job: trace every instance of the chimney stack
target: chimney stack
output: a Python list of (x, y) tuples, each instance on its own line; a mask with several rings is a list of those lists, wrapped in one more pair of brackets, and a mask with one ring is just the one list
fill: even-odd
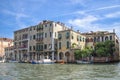
[(71, 26), (71, 30), (73, 30), (73, 26)]
[(115, 33), (115, 29), (113, 29), (113, 33)]

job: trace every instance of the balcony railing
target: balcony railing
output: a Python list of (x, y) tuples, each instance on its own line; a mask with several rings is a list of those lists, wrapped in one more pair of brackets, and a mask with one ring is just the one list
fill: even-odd
[(24, 45), (17, 47), (20, 49), (24, 49), (28, 48), (28, 45)]
[(36, 41), (39, 42), (43, 42), (43, 38), (36, 38)]

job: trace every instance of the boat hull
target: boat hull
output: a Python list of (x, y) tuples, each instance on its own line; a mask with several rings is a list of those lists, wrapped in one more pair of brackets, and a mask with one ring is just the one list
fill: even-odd
[(56, 62), (49, 59), (42, 59), (44, 60), (35, 61), (31, 61), (32, 64), (54, 64)]

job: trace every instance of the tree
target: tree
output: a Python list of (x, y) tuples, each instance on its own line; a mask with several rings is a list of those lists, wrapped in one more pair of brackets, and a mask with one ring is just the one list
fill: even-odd
[(80, 50), (75, 50), (75, 59), (80, 60), (78, 59), (82, 58), (82, 55)]
[(95, 51), (97, 54), (97, 56), (102, 57), (104, 57), (113, 56), (114, 50), (114, 43), (115, 42), (111, 41), (108, 40), (104, 42), (100, 42), (95, 45)]
[(81, 50), (75, 50), (75, 59), (79, 60), (80, 58), (84, 58), (88, 57), (93, 53), (93, 49), (86, 47), (85, 49)]

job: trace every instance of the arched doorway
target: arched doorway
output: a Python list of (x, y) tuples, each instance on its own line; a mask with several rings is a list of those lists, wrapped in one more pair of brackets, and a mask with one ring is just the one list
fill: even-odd
[(60, 52), (59, 55), (59, 59), (61, 60), (65, 59), (64, 58), (63, 52)]
[(66, 52), (65, 55), (65, 60), (66, 62), (70, 62), (70, 52)]

